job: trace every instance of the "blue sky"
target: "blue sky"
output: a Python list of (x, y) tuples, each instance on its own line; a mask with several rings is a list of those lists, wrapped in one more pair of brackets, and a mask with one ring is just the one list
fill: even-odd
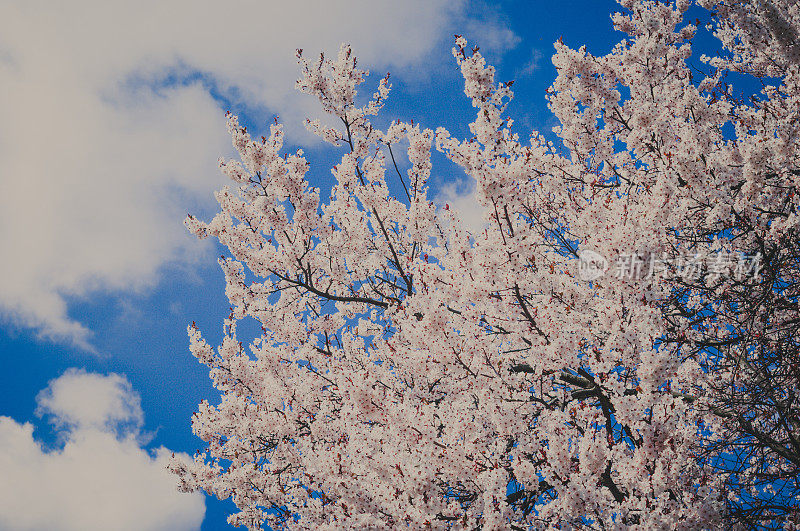
[[(514, 80), (516, 98), (509, 109), (523, 138), (533, 129), (547, 132), (555, 123), (546, 108), (544, 93), (556, 75), (550, 60), (555, 39), (602, 55), (622, 36), (613, 32), (609, 18), (616, 4), (603, 0), (578, 0), (480, 3), (415, 1), (404, 3), (342, 1), (336, 9), (305, 6), (290, 8), (278, 2), (165, 2), (149, 4), (118, 2), (11, 0), (0, 5), (0, 85), (4, 85), (0, 121), (0, 322), (0, 485), (0, 528), (105, 529), (104, 513), (86, 521), (84, 514), (105, 507), (123, 518), (147, 509), (153, 521), (114, 519), (118, 528), (189, 529), (224, 529), (228, 505), (209, 498), (182, 498), (159, 514), (142, 485), (169, 483), (156, 456), (158, 448), (190, 454), (204, 445), (190, 433), (190, 418), (201, 399), (218, 400), (205, 371), (187, 351), (186, 325), (194, 320), (212, 343), (219, 338), (228, 306), (216, 257), (225, 250), (195, 240), (181, 225), (187, 211), (207, 220), (217, 210), (211, 192), (226, 183), (216, 167), (216, 158), (232, 154), (224, 126), (224, 112), (230, 109), (259, 134), (276, 113), (286, 124), (291, 148), (303, 146), (312, 165), (311, 182), (323, 189), (330, 185), (330, 166), (339, 154), (304, 133), (300, 119), (320, 114), (312, 98), (293, 93), (293, 49), (335, 52), (340, 41), (349, 41), (372, 75), (368, 88), (390, 70), (394, 89), (380, 122), (413, 119), (427, 127), (445, 126), (455, 135), (465, 137), (472, 112), (450, 53), (453, 33), (463, 34), (498, 67), (500, 80)], [(457, 202), (470, 185), (446, 163), (434, 168), (433, 182), (441, 199)], [(114, 479), (99, 499), (82, 493), (79, 486)], [(114, 466), (104, 464), (102, 451), (114, 457), (124, 450), (131, 460)], [(57, 476), (68, 470), (86, 470), (84, 483)], [(92, 460), (79, 461), (91, 441), (100, 441)], [(12, 497), (21, 473), (29, 485)], [(64, 483), (60, 490), (39, 488), (56, 480)], [(133, 467), (140, 465), (141, 481), (134, 481)]]

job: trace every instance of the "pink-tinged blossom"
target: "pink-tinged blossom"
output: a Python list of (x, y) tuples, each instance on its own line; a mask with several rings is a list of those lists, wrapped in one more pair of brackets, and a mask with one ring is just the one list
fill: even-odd
[[(624, 256), (687, 256), (698, 252), (731, 253), (797, 235), (796, 199), (785, 192), (798, 184), (800, 72), (795, 61), (798, 9), (787, 2), (763, 3), (767, 30), (751, 23), (747, 7), (709, 0), (700, 3), (717, 10), (715, 31), (728, 53), (707, 60), (713, 71), (702, 80), (687, 63), (698, 27), (683, 20), (691, 2), (625, 1), (612, 23), (628, 37), (603, 57), (556, 42), (553, 63), (559, 73), (547, 94), (562, 147), (535, 133), (523, 144), (503, 113), (513, 94), (479, 52), (458, 35), (453, 53), (476, 113), (467, 141), (398, 120), (383, 131), (370, 122), (389, 95), (388, 75), (363, 107), (356, 104), (357, 89), (365, 77), (348, 45), (333, 59), (308, 60), (298, 51), (301, 73), (296, 88), (317, 98), (331, 121), (309, 120), (309, 130), (346, 152), (331, 170), (335, 182), (328, 198), (306, 181), (309, 165), (302, 152), (282, 153), (283, 129), (273, 124), (268, 137), (253, 139), (232, 114), (227, 124), (240, 160), (219, 163), (234, 184), (216, 194), (222, 210), (209, 224), (188, 216), (186, 226), (199, 237), (214, 236), (232, 255), (221, 260), (231, 311), (222, 345), (213, 351), (193, 325), (189, 330), (192, 353), (207, 366), (223, 400), (216, 407), (204, 402), (193, 418), (193, 431), (209, 445), (190, 465), (175, 465), (185, 489), (201, 488), (221, 498), (231, 497), (240, 511), (229, 519), (236, 526), (317, 529), (374, 528), (487, 528), (697, 529), (717, 526), (727, 503), (722, 474), (710, 475), (697, 456), (703, 437), (722, 437), (728, 428), (712, 393), (704, 340), (727, 329), (725, 320), (698, 329), (696, 319), (713, 295), (740, 289), (727, 275), (709, 290), (688, 288), (675, 298), (686, 279), (668, 270), (660, 278), (641, 274), (634, 279), (605, 275), (589, 283), (577, 277), (578, 246), (614, 260)], [(442, 152), (476, 181), (476, 200), (486, 209), (489, 225), (472, 235), (449, 209), (438, 210), (428, 196), (432, 148)], [(724, 70), (776, 78), (753, 103), (737, 101), (722, 86)], [(263, 332), (248, 345), (237, 337), (236, 322), (255, 318)], [(395, 171), (385, 149), (407, 144), (408, 169)], [(389, 180), (402, 183), (405, 195), (392, 195)], [(733, 123), (735, 140), (721, 130)]]

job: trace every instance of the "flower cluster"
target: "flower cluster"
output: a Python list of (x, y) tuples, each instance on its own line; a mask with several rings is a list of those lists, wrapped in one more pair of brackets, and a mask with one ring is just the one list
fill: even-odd
[[(726, 2), (703, 1), (717, 9), (716, 33), (733, 56), (709, 60), (716, 71), (700, 81), (687, 62), (697, 28), (682, 21), (690, 1), (625, 0), (613, 23), (629, 37), (603, 57), (557, 43), (553, 62), (559, 73), (548, 94), (562, 147), (535, 135), (523, 145), (504, 115), (512, 84), (495, 82), (495, 69), (459, 35), (453, 51), (476, 113), (468, 141), (399, 121), (382, 131), (371, 123), (391, 89), (386, 76), (365, 106), (356, 105), (356, 92), (366, 75), (346, 45), (335, 59), (308, 61), (298, 52), (302, 72), (297, 88), (316, 97), (333, 121), (308, 121), (309, 129), (346, 152), (332, 171), (335, 181), (328, 198), (305, 179), (310, 167), (302, 152), (282, 155), (283, 131), (275, 124), (267, 137), (254, 140), (232, 115), (227, 123), (240, 159), (219, 164), (235, 185), (216, 194), (222, 211), (208, 224), (189, 216), (186, 226), (200, 237), (215, 236), (232, 254), (221, 261), (232, 311), (221, 347), (213, 349), (194, 326), (189, 329), (192, 353), (207, 366), (222, 398), (218, 406), (204, 402), (193, 418), (193, 431), (209, 445), (190, 466), (175, 465), (185, 489), (201, 488), (222, 498), (231, 497), (239, 510), (229, 521), (249, 527), (324, 529), (365, 528), (489, 528), (696, 529), (715, 525), (726, 503), (720, 476), (709, 475), (697, 455), (701, 435), (725, 430), (708, 396), (708, 350), (697, 345), (713, 331), (725, 332), (724, 323), (697, 326), (709, 293), (734, 293), (743, 288), (732, 278), (701, 287), (646, 278), (634, 283), (610, 274), (583, 283), (574, 273), (582, 248), (607, 256), (664, 256), (748, 252), (796, 234), (796, 199), (787, 193), (800, 179), (796, 110), (800, 104), (797, 63), (766, 63), (775, 47)], [(427, 196), (434, 147), (476, 180), (476, 199), (486, 208), (488, 227), (471, 235), (452, 210), (438, 208)], [(720, 71), (766, 72), (784, 84), (764, 89), (763, 99), (742, 103), (724, 91)], [(254, 318), (263, 332), (249, 343), (239, 340), (236, 323)], [(405, 144), (410, 166), (404, 173), (386, 159)], [(404, 196), (390, 193), (389, 178), (401, 182)], [(732, 122), (737, 139), (729, 140), (722, 128)], [(779, 58), (794, 53), (786, 43)], [(786, 32), (777, 28), (777, 47)]]

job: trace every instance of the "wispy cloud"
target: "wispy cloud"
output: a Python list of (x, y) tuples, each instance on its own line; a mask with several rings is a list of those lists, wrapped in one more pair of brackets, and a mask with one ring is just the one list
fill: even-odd
[(517, 78), (526, 77), (532, 75), (542, 67), (542, 61), (545, 60), (545, 56), (543, 52), (537, 49), (533, 49), (530, 56), (529, 60), (517, 70), (516, 75)]

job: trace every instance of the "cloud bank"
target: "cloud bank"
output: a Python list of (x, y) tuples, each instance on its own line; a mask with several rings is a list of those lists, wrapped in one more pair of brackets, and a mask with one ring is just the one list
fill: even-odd
[(176, 478), (164, 468), (170, 451), (162, 447), (151, 453), (142, 447), (143, 416), (138, 397), (125, 378), (115, 374), (107, 376), (71, 370), (53, 381), (37, 398), (38, 414), (48, 416), (61, 439), (64, 448), (50, 451), (43, 449), (33, 436), (33, 425), (0, 416), (0, 506), (0, 529), (16, 530), (88, 531), (109, 529), (122, 530), (198, 530), (206, 512), (203, 494), (183, 494), (176, 491)]
[(311, 98), (296, 97), (291, 89), (297, 73), (292, 53), (295, 48), (334, 51), (342, 41), (350, 41), (364, 65), (382, 70), (408, 69), (429, 59), (432, 47), (446, 45), (453, 22), (499, 50), (515, 43), (515, 36), (487, 13), (469, 15), (465, 1), (413, 0), (407, 2), (234, 0), (228, 2), (89, 0), (74, 1), (6, 0), (0, 7), (0, 78), (4, 94), (0, 102), (0, 250), (0, 313), (5, 321), (35, 329), (44, 338), (70, 342), (90, 350), (90, 330), (69, 315), (66, 300), (103, 291), (141, 290), (157, 281), (160, 266), (171, 261), (191, 262), (202, 256), (203, 248), (184, 232), (181, 222), (187, 211), (207, 202), (221, 182), (215, 159), (230, 152), (219, 97), (256, 109), (276, 111), (290, 124), (317, 110)]

